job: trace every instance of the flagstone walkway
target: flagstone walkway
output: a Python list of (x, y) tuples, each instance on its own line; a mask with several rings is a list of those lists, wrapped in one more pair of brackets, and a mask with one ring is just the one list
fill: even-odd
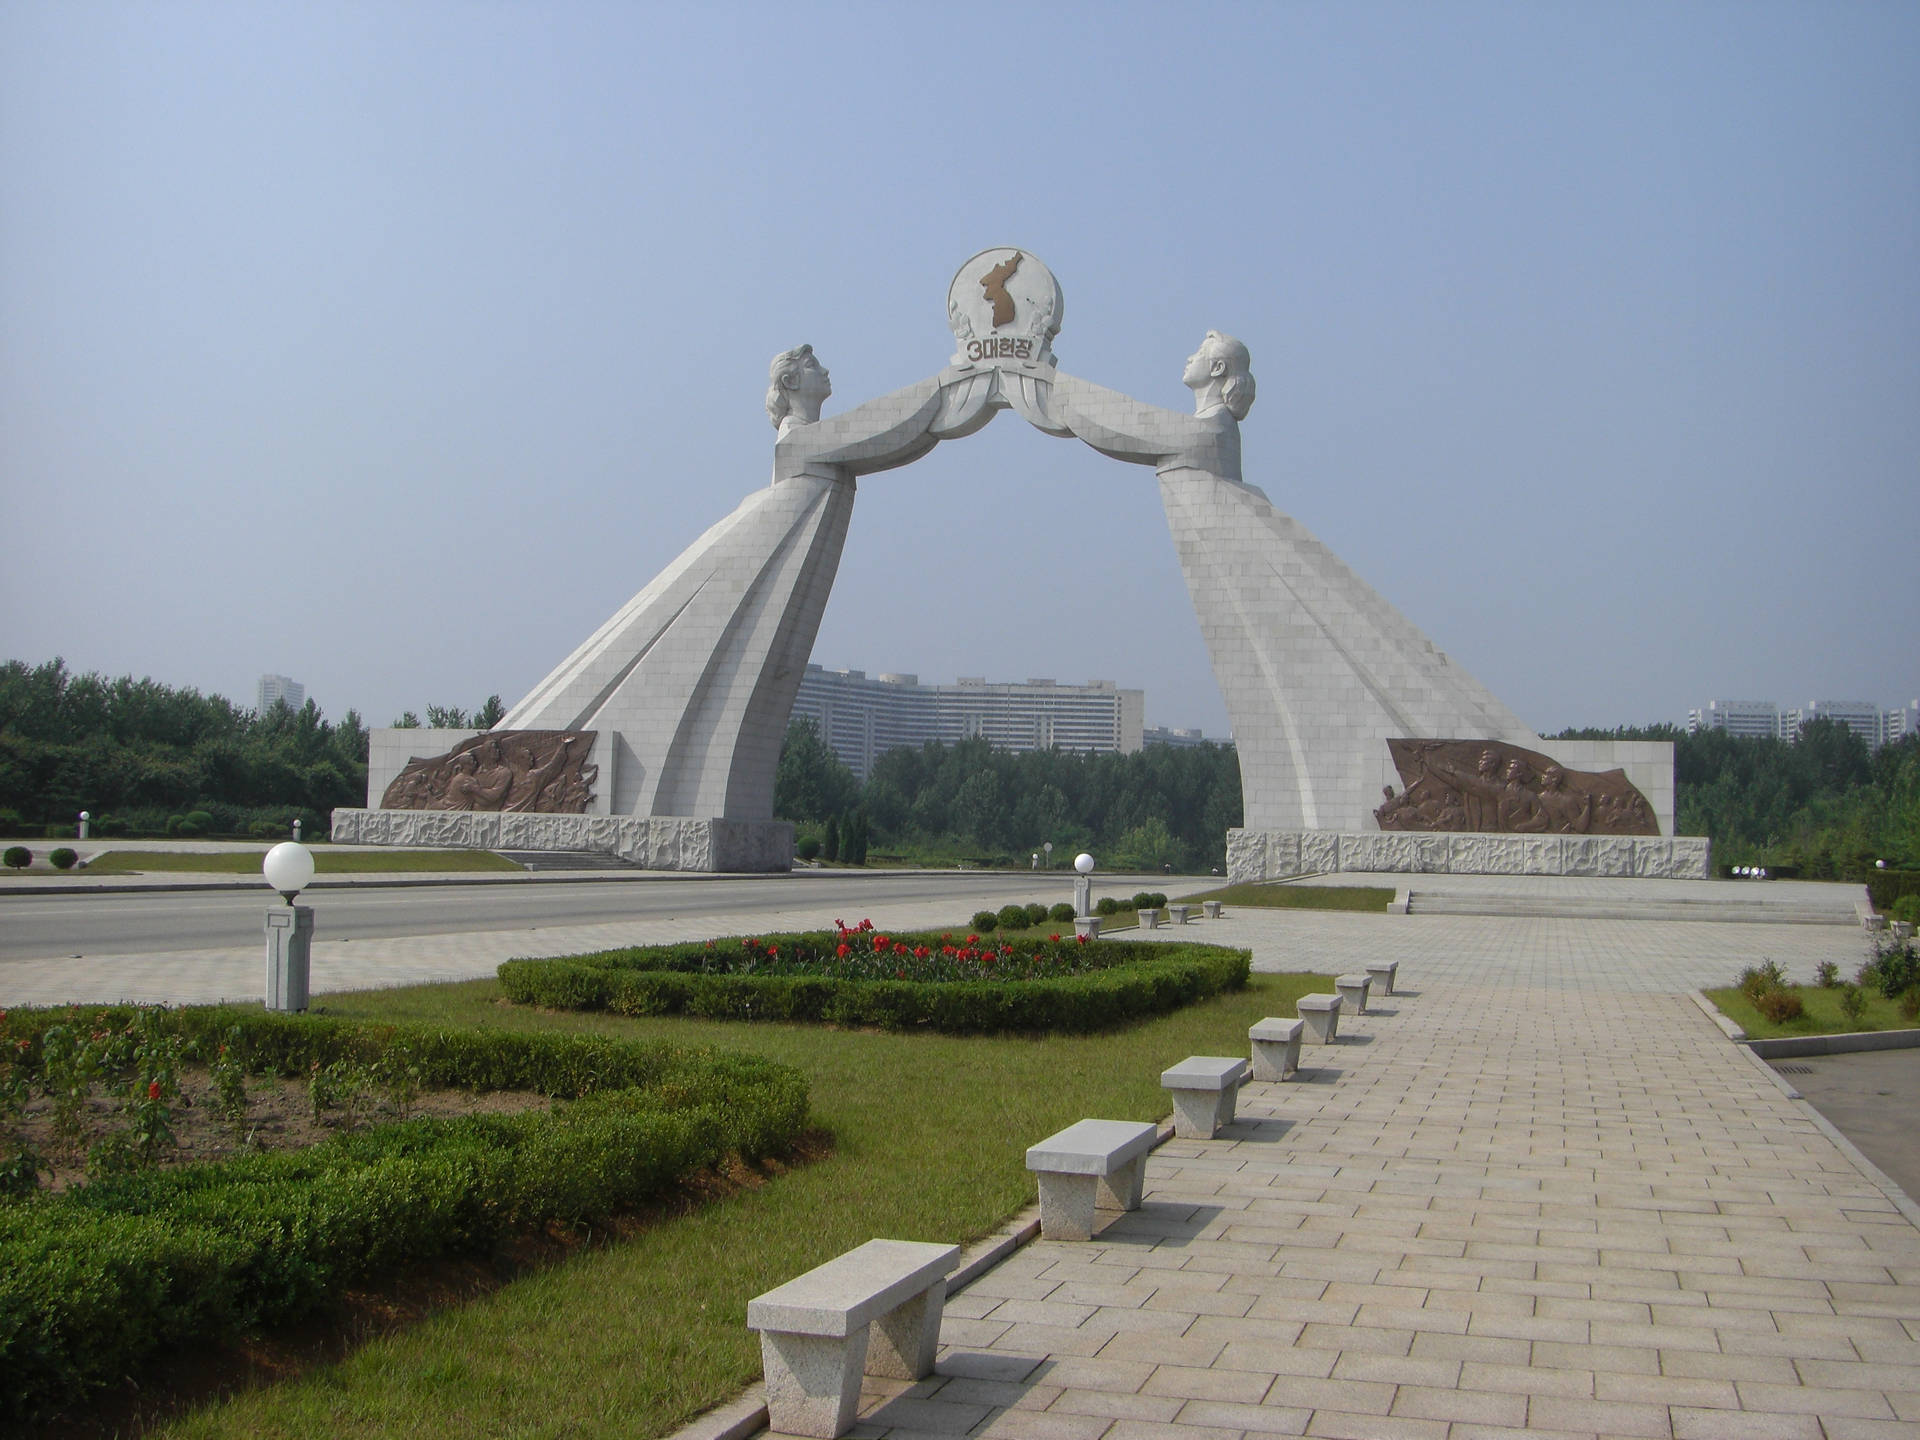
[(1850, 971), (1864, 955), (1860, 932), (1844, 928), (1466, 917), (1403, 918), (1242, 912), (1206, 930), (1207, 938), (1252, 945), (1259, 969), (1355, 968), (1369, 959), (1400, 959), (1402, 992), (1342, 1023), (1340, 1044), (1307, 1050), (1301, 1081), (1244, 1088), (1237, 1123), (1211, 1142), (1171, 1140), (1150, 1158), (1145, 1205), (1083, 1244), (1036, 1240), (950, 1300), (936, 1376), (916, 1386), (871, 1381), (859, 1436), (967, 1435), (1052, 1440), (1164, 1440), (1301, 1435), (1377, 1440), (1619, 1436), (1820, 1440), (1920, 1435), (1920, 1233), (1895, 1201), (1759, 1064), (1728, 1042), (1685, 993), (1767, 955), (1803, 978), (1824, 958)]

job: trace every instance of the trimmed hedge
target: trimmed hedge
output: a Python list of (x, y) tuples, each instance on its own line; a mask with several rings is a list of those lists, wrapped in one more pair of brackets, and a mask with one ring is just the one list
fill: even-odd
[[(796, 1070), (754, 1057), (582, 1036), (523, 1035), (356, 1023), (225, 1008), (167, 1012), (162, 1023), (196, 1044), (228, 1042), (250, 1067), (298, 1074), (313, 1063), (348, 1057), (369, 1060), (402, 1045), (428, 1085), (532, 1089), (561, 1099), (551, 1113), (415, 1119), (336, 1137), (310, 1149), (148, 1171), (0, 1205), (0, 1420), (25, 1421), (75, 1403), (168, 1347), (297, 1318), (358, 1279), (441, 1254), (487, 1247), (507, 1234), (551, 1221), (595, 1221), (630, 1209), (732, 1152), (750, 1159), (776, 1152), (796, 1136), (807, 1119), (806, 1083)], [(40, 1033), (71, 1012), (33, 1011), (5, 1016), (9, 1049), (36, 1063)], [(79, 1019), (102, 1028), (134, 1012), (113, 1007), (81, 1011)]]
[[(711, 957), (703, 944), (638, 947), (566, 958), (509, 960), (498, 968), (502, 991), (512, 1002), (554, 1009), (603, 1010), (630, 1016), (683, 1014), (716, 1019), (817, 1023), (896, 1030), (926, 1029), (943, 1033), (1052, 1032), (1080, 1033), (1110, 1029), (1247, 985), (1251, 952), (1214, 946), (1105, 940), (1088, 953), (1100, 963), (1089, 973), (1053, 979), (1000, 981), (990, 979), (936, 982), (838, 979), (831, 976), (697, 973)], [(772, 944), (832, 942), (829, 935), (767, 937)]]
[(1865, 881), (1872, 901), (1876, 909), (1883, 913), (1889, 912), (1897, 901), (1908, 895), (1920, 895), (1920, 870), (1889, 870), (1868, 871)]

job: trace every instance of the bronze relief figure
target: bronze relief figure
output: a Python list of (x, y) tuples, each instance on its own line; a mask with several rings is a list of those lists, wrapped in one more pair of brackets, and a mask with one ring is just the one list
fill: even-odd
[(1384, 803), (1373, 812), (1381, 830), (1413, 832), (1461, 832), (1541, 834), (1656, 835), (1659, 829), (1650, 803), (1619, 769), (1595, 773), (1568, 770), (1544, 755), (1499, 741), (1393, 739), (1387, 742), (1405, 789), (1398, 795), (1385, 786)]

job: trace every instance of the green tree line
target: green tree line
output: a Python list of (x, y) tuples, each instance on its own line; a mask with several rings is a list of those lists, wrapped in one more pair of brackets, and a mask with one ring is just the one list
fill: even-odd
[(825, 744), (811, 720), (796, 720), (789, 727), (776, 782), (775, 814), (795, 822), (802, 837), (825, 838), (830, 819), (839, 834), (851, 823), (868, 827), (864, 844), (882, 853), (1026, 865), (1030, 855), (1051, 841), (1056, 864), (1085, 848), (1113, 868), (1204, 870), (1224, 864), (1225, 833), (1242, 822), (1238, 754), (1231, 748), (1151, 746), (1128, 756), (1060, 751), (1008, 752), (979, 739), (890, 751), (878, 758), (864, 786)]
[(95, 834), (201, 832), (284, 834), (294, 818), (302, 819), (308, 836), (324, 835), (326, 817), (335, 806), (364, 804), (368, 734), (352, 710), (338, 723), (329, 723), (311, 700), (298, 710), (281, 703), (260, 714), (220, 697), (144, 679), (71, 674), (59, 658), (33, 667), (16, 659), (0, 663), (0, 827), (71, 827), (80, 809), (92, 812)]

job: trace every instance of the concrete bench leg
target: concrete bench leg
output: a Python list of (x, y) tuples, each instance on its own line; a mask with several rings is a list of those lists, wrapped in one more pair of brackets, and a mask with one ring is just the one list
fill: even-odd
[(919, 1380), (932, 1373), (937, 1352), (947, 1281), (940, 1278), (925, 1291), (874, 1321), (863, 1372), (868, 1374), (898, 1379)]
[(1301, 1010), (1300, 1015), (1306, 1022), (1305, 1038), (1315, 1044), (1333, 1044), (1337, 1038), (1338, 1011), (1323, 1011)]
[(1142, 1203), (1145, 1156), (1140, 1156), (1113, 1171), (1110, 1175), (1098, 1177), (1095, 1192), (1095, 1202), (1098, 1209), (1124, 1212), (1138, 1209)]
[(772, 1430), (827, 1440), (843, 1435), (855, 1421), (871, 1327), (863, 1326), (843, 1338), (768, 1331), (761, 1332), (765, 1390)]
[(1095, 1216), (1097, 1176), (1089, 1174), (1038, 1172), (1041, 1234), (1044, 1239), (1067, 1241), (1090, 1240)]
[(1298, 1072), (1301, 1037), (1297, 1034), (1287, 1042), (1252, 1041), (1251, 1053), (1253, 1079), (1270, 1082), (1283, 1081)]
[(1236, 1089), (1228, 1086), (1225, 1090), (1176, 1090), (1171, 1092), (1175, 1107), (1174, 1126), (1176, 1137), (1212, 1139), (1220, 1128), (1233, 1120)]

